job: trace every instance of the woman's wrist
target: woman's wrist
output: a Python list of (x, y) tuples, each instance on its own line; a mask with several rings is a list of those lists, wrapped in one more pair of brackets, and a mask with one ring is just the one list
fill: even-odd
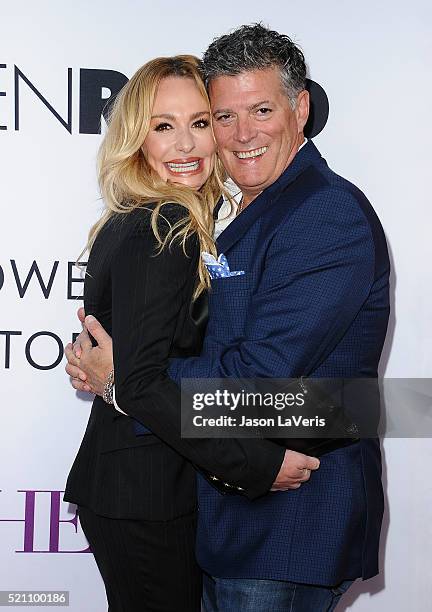
[(114, 402), (113, 398), (114, 376), (114, 369), (112, 369), (109, 373), (105, 382), (102, 397), (105, 403), (109, 404), (113, 404)]

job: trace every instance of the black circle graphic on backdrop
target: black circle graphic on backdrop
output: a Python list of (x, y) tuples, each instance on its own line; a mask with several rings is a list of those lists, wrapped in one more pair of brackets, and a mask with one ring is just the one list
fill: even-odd
[(324, 128), (327, 122), (329, 113), (329, 103), (327, 95), (321, 85), (310, 79), (306, 79), (306, 89), (310, 95), (310, 110), (308, 120), (304, 129), (304, 134), (306, 138), (312, 138), (318, 135)]

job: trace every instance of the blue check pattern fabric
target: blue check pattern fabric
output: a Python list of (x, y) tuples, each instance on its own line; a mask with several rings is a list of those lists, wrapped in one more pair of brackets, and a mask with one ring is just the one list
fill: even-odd
[(240, 276), (245, 274), (244, 270), (236, 271), (231, 271), (226, 256), (222, 253), (218, 256), (218, 260), (212, 255), (206, 252), (202, 252), (202, 258), (211, 279), (216, 279), (234, 276)]
[[(310, 140), (296, 155), (284, 173), (237, 216), (217, 237), (218, 253), (225, 254), (233, 270), (245, 270), (246, 274), (227, 281), (213, 281), (208, 297), (209, 318), (201, 356), (171, 360), (168, 375), (180, 384), (181, 378), (288, 378), (306, 375), (325, 378), (375, 377), (386, 332), (389, 313), (389, 261), (384, 233), (372, 206), (361, 191), (331, 170)], [(378, 439), (364, 439), (357, 444), (322, 455), (320, 468), (299, 489), (269, 494), (254, 501), (235, 495), (224, 496), (203, 478), (198, 478), (199, 514), (197, 537), (197, 558), (200, 565), (209, 575), (221, 578), (268, 579), (331, 586), (355, 577), (370, 578), (378, 572), (379, 539), (383, 508), (380, 447)]]

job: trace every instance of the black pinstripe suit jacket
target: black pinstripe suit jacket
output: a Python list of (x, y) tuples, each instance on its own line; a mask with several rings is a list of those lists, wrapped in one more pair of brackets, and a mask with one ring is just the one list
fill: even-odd
[[(204, 326), (195, 323), (191, 313), (192, 297), (196, 281), (199, 246), (195, 237), (188, 240), (185, 256), (181, 244), (174, 244), (156, 256), (156, 241), (150, 225), (150, 210), (140, 209), (130, 214), (113, 217), (100, 232), (90, 253), (85, 284), (85, 306), (87, 314), (95, 315), (113, 338), (116, 387), (122, 390), (122, 410), (128, 412), (128, 400), (143, 403), (150, 408), (152, 435), (135, 435), (133, 419), (123, 415), (96, 396), (83, 440), (67, 481), (65, 500), (87, 507), (100, 514), (115, 518), (138, 518), (152, 520), (168, 520), (193, 511), (196, 506), (195, 475), (193, 464), (242, 489), (249, 498), (259, 497), (270, 488), (283, 458), (283, 450), (266, 440), (185, 440), (180, 437), (180, 392), (178, 387), (167, 375), (166, 371), (170, 358), (196, 355), (200, 353)], [(185, 213), (185, 209), (177, 205), (165, 205), (160, 223), (161, 234)]]

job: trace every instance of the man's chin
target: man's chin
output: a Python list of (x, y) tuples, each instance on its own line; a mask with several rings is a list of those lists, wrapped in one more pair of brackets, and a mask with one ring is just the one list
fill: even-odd
[(252, 191), (261, 192), (267, 185), (271, 184), (271, 180), (266, 177), (256, 177), (258, 176), (250, 177), (238, 174), (237, 177), (230, 174), (231, 177), (235, 184), (243, 191)]
[(269, 184), (272, 180), (272, 175), (274, 172), (274, 165), (273, 170), (255, 167), (251, 166), (251, 167), (236, 165), (234, 167), (227, 169), (229, 175), (236, 184), (252, 188), (256, 186), (257, 187), (263, 184)]

